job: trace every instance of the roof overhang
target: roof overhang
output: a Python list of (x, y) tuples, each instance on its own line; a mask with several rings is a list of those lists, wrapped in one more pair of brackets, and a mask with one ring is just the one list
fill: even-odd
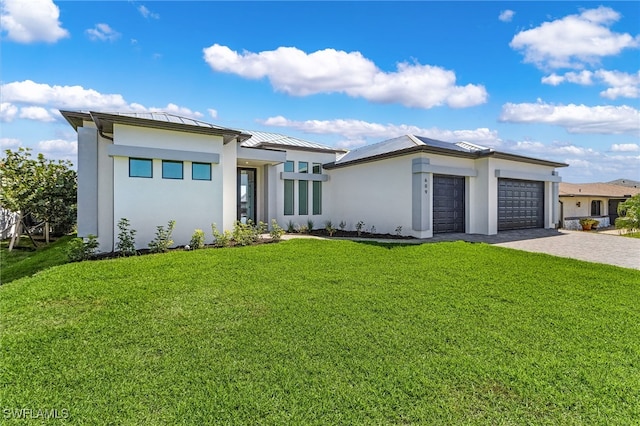
[(424, 145), (415, 146), (373, 156), (356, 159), (352, 161), (327, 163), (322, 167), (329, 169), (344, 167), (391, 158), (419, 153), (428, 153), (460, 158), (477, 159), (488, 157), (507, 160), (546, 166), (555, 168), (562, 167), (568, 167), (568, 164), (555, 162), (518, 155), (488, 150), (469, 152), (459, 151)]
[(208, 135), (221, 136), (225, 144), (235, 141), (241, 142), (250, 138), (251, 135), (235, 130), (213, 126), (195, 125), (186, 123), (156, 120), (147, 118), (119, 114), (98, 112), (87, 112), (65, 111), (61, 110), (60, 112), (76, 131), (78, 127), (82, 127), (84, 121), (93, 121), (100, 132), (103, 133), (113, 134), (115, 124), (125, 125), (182, 132)]

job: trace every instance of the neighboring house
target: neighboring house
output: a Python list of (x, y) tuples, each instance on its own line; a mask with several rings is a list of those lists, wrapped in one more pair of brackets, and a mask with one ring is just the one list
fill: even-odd
[(97, 235), (101, 251), (114, 251), (120, 218), (127, 218), (136, 232), (136, 245), (142, 249), (154, 238), (156, 227), (175, 219), (174, 241), (178, 245), (187, 244), (196, 227), (208, 233), (213, 222), (221, 229), (230, 230), (236, 220), (269, 222), (274, 219), (285, 228), (289, 222), (304, 226), (310, 220), (320, 229), (330, 219), (335, 226), (344, 220), (350, 230), (360, 221), (378, 233), (394, 233), (400, 229), (403, 235), (429, 239), (434, 233), (461, 232), (492, 235), (502, 230), (529, 228), (556, 228), (559, 223), (558, 185), (560, 178), (556, 169), (567, 164), (503, 153), (465, 142), (455, 144), (409, 135), (385, 141), (348, 152), (295, 138), (272, 133), (239, 131), (165, 113), (112, 113), (60, 111), (78, 133), (78, 236)]
[(579, 230), (581, 227), (579, 220), (583, 218), (593, 218), (599, 221), (599, 227), (607, 227), (615, 225), (615, 220), (618, 216), (617, 212), (618, 204), (635, 195), (640, 193), (640, 188), (602, 183), (587, 183), (581, 184), (565, 183), (561, 183), (559, 198), (562, 221), (562, 227), (571, 230)]

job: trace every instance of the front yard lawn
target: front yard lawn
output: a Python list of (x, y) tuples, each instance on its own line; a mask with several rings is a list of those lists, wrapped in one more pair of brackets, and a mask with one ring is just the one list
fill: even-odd
[(296, 240), (250, 247), (186, 252), (67, 264), (0, 286), (0, 405), (5, 421), (15, 420), (20, 409), (57, 410), (75, 424), (468, 424), (639, 424), (640, 411), (640, 271), (464, 242), (402, 246), (344, 241)]

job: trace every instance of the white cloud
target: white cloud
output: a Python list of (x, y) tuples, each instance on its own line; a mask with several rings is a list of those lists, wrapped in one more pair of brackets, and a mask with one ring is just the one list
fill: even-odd
[(93, 29), (88, 29), (85, 31), (89, 38), (94, 41), (109, 41), (113, 42), (119, 38), (121, 34), (111, 28), (108, 24), (104, 23), (97, 23)]
[(11, 122), (16, 116), (18, 112), (18, 108), (14, 105), (8, 102), (2, 102), (0, 105), (0, 121), (5, 122)]
[(535, 103), (523, 103), (519, 104), (509, 103), (503, 105), (499, 120), (503, 122), (547, 124), (564, 127), (570, 133), (597, 134), (640, 134), (640, 111), (628, 106), (590, 106), (572, 104), (566, 105), (555, 105), (541, 102)]
[(503, 10), (505, 11), (501, 11), (499, 16), (498, 19), (503, 22), (511, 22), (515, 13), (514, 11), (510, 10)]
[(77, 155), (77, 141), (69, 141), (58, 139), (54, 140), (47, 140), (38, 142), (38, 150), (44, 154), (55, 154), (59, 157), (62, 156)]
[(617, 55), (625, 48), (636, 48), (640, 43), (640, 37), (631, 35), (612, 32), (609, 27), (620, 19), (620, 14), (610, 8), (601, 6), (595, 9), (584, 10), (578, 15), (570, 15), (560, 19), (549, 22), (545, 22), (536, 28), (522, 31), (515, 35), (510, 43), (510, 47), (523, 52), (525, 62), (532, 63), (541, 69), (570, 68), (581, 69), (586, 64), (597, 64), (602, 57)]
[(25, 119), (35, 120), (36, 121), (49, 122), (56, 121), (49, 112), (48, 110), (42, 107), (31, 106), (29, 107), (24, 107), (20, 109), (19, 117)]
[(484, 86), (469, 84), (465, 86), (457, 86), (455, 72), (440, 67), (413, 63), (398, 63), (396, 72), (384, 72), (359, 52), (348, 52), (331, 49), (320, 50), (309, 54), (293, 47), (280, 47), (275, 50), (257, 53), (247, 52), (238, 53), (225, 46), (215, 44), (203, 50), (205, 60), (214, 71), (232, 73), (248, 79), (258, 79), (267, 77), (276, 90), (295, 96), (305, 96), (322, 93), (343, 93), (349, 96), (363, 98), (376, 103), (399, 103), (406, 106), (426, 109), (442, 105), (458, 108), (462, 108), (486, 103), (488, 95)]
[(137, 9), (144, 18), (160, 19), (159, 18), (159, 14), (151, 12), (146, 6), (142, 5), (140, 5)]
[(6, 32), (8, 39), (21, 43), (45, 42), (52, 43), (69, 36), (68, 31), (62, 27), (59, 18), (59, 8), (54, 4), (52, 0), (3, 0), (0, 7), (0, 24), (1, 32)]
[(210, 109), (207, 110), (211, 118), (216, 119), (218, 118), (218, 111), (210, 108)]
[(297, 121), (288, 119), (282, 116), (275, 116), (260, 122), (265, 125), (290, 128), (307, 133), (316, 134), (337, 135), (344, 139), (339, 143), (339, 147), (353, 147), (365, 144), (368, 138), (378, 141), (408, 134), (412, 134), (450, 142), (466, 141), (489, 146), (497, 146), (501, 144), (496, 131), (492, 131), (486, 128), (480, 128), (473, 130), (446, 130), (435, 128), (421, 128), (417, 126), (402, 124), (381, 124), (352, 119), (316, 120)]
[(612, 144), (611, 147), (611, 151), (618, 152), (636, 152), (640, 151), (640, 145), (636, 143), (626, 143), (624, 144)]
[(15, 149), (21, 146), (21, 142), (19, 139), (11, 138), (0, 138), (0, 149), (4, 150), (9, 149)]
[(604, 98), (615, 99), (619, 97), (634, 98), (640, 97), (640, 70), (635, 74), (631, 74), (618, 71), (610, 71), (601, 69), (594, 72), (585, 70), (578, 73), (574, 72), (568, 72), (563, 75), (553, 74), (542, 78), (542, 83), (555, 86), (567, 82), (582, 85), (591, 85), (599, 83), (610, 87), (599, 94)]
[[(203, 114), (197, 111), (171, 103), (164, 107), (149, 107), (136, 103), (129, 103), (119, 94), (104, 94), (92, 89), (86, 89), (81, 86), (62, 86), (37, 83), (29, 80), (0, 85), (0, 91), (7, 102), (3, 102), (0, 107), (0, 121), (12, 121), (18, 115), (18, 108), (15, 104), (23, 105), (20, 109), (21, 113), (20, 117), (42, 121), (47, 111), (52, 120), (60, 117), (58, 109), (129, 112), (155, 112), (162, 111), (178, 115), (194, 118), (202, 118)], [(34, 107), (43, 107), (38, 109)]]

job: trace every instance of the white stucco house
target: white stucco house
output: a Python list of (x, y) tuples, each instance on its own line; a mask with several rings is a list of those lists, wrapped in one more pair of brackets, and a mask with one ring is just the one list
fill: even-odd
[(117, 113), (60, 111), (78, 133), (78, 236), (97, 235), (101, 252), (113, 251), (117, 240), (117, 222), (126, 217), (136, 231), (136, 244), (143, 249), (153, 238), (157, 227), (175, 219), (174, 241), (178, 245), (187, 244), (195, 228), (209, 231), (213, 222), (221, 229), (232, 229), (235, 220), (269, 222), (274, 218), (283, 228), (288, 223), (305, 224), (311, 219), (319, 229), (328, 219), (335, 225), (344, 220), (350, 230), (360, 221), (382, 233), (394, 233), (400, 226), (404, 235), (430, 239), (435, 233), (458, 232), (492, 235), (504, 230), (528, 228), (556, 228), (559, 223), (558, 185), (561, 179), (556, 169), (566, 164), (504, 153), (469, 143), (449, 143), (412, 135), (407, 135), (363, 147), (350, 152), (274, 133), (239, 131), (165, 113)]

